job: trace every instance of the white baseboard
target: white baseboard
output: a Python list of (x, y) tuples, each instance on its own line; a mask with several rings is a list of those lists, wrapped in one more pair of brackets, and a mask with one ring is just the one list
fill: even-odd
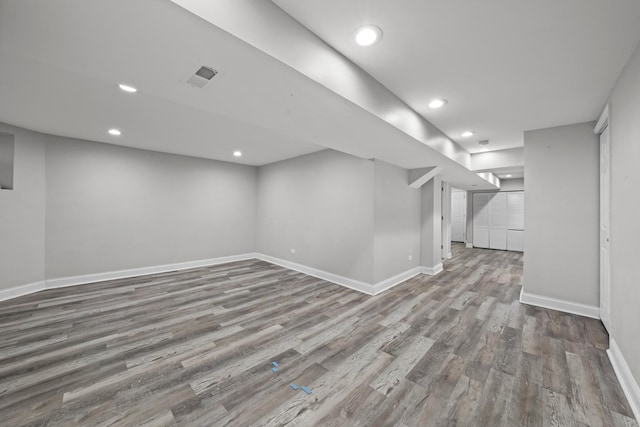
[(53, 279), (41, 282), (19, 286), (4, 290), (0, 290), (0, 301), (6, 300), (43, 290), (125, 278), (209, 266), (250, 259), (260, 259), (293, 270), (297, 271), (370, 295), (376, 295), (421, 273), (432, 275), (437, 274), (443, 270), (442, 263), (432, 267), (416, 267), (374, 284), (367, 283), (289, 261), (258, 253), (248, 253), (239, 255), (147, 267), (106, 272)]
[(440, 263), (432, 267), (421, 267), (421, 271), (423, 274), (432, 275), (436, 275), (441, 272), (443, 271), (443, 265), (444, 264)]
[(581, 304), (544, 296), (537, 295), (524, 292), (524, 288), (523, 286), (520, 296), (520, 302), (524, 304), (532, 305), (578, 315), (598, 319), (600, 319), (600, 314), (599, 307)]
[[(296, 271), (334, 283), (369, 295), (377, 295), (419, 274), (424, 272), (425, 267), (416, 267), (374, 284), (371, 284), (342, 276), (297, 263), (263, 254), (257, 253), (256, 258)], [(435, 273), (431, 273), (432, 269), (429, 269), (430, 272), (424, 274), (436, 274), (442, 270), (442, 264), (438, 264), (434, 269)]]
[(46, 289), (63, 287), (110, 280), (161, 273), (215, 265), (256, 258), (254, 253), (244, 254), (207, 259), (154, 266), (129, 269), (107, 272), (46, 280), (45, 285)]
[(416, 267), (389, 278), (381, 281), (373, 285), (374, 290), (372, 295), (377, 295), (384, 291), (389, 289), (419, 274), (423, 272), (421, 267)]
[(45, 282), (43, 281), (18, 286), (2, 290), (0, 290), (0, 301), (8, 300), (14, 298), (25, 295), (33, 293), (45, 289)]
[(286, 260), (259, 253), (256, 254), (256, 258), (296, 271), (315, 277), (371, 295), (374, 295), (375, 289), (374, 285), (321, 270), (311, 267)]
[(610, 337), (610, 348), (606, 351), (627, 399), (632, 410), (636, 420), (640, 422), (640, 387), (634, 378), (628, 365), (614, 339)]
[(473, 248), (473, 244), (468, 242), (467, 242), (465, 246), (467, 247), (465, 248)]

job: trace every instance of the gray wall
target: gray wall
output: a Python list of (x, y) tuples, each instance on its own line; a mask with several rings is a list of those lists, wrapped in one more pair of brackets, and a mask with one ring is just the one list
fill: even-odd
[(47, 183), (46, 206), (46, 275), (49, 279), (190, 261), (253, 252), (256, 218), (257, 168), (222, 162), (165, 154), (98, 143), (48, 136), (46, 150), (46, 175)]
[(0, 131), (16, 135), (16, 190), (0, 194), (3, 241), (13, 242), (2, 247), (2, 287), (7, 288), (39, 281), (206, 259), (258, 251), (265, 254), (368, 283), (376, 283), (421, 265), (432, 267), (440, 262), (440, 178), (425, 185), (430, 197), (422, 204), (424, 191), (409, 188), (407, 170), (383, 162), (366, 160), (331, 150), (327, 150), (257, 168), (40, 134), (5, 126)]
[(613, 273), (611, 314), (613, 335), (634, 376), (636, 383), (640, 383), (640, 341), (637, 333), (640, 322), (640, 287), (639, 283), (640, 271), (640, 250), (638, 244), (640, 233), (638, 190), (640, 186), (640, 130), (639, 122), (640, 112), (640, 45), (622, 72), (610, 96), (611, 108), (610, 120), (611, 132), (612, 178), (612, 220), (611, 249)]
[(44, 247), (45, 243), (45, 151), (43, 135), (0, 123), (0, 132), (14, 135), (14, 190), (0, 190), (0, 290), (43, 281), (45, 269)]
[(409, 172), (405, 169), (377, 160), (375, 166), (374, 225), (375, 229), (374, 246), (374, 282), (378, 282), (420, 265), (421, 192), (408, 186)]
[(442, 262), (441, 237), (442, 220), (441, 219), (441, 186), (442, 182), (440, 177), (436, 176), (426, 183), (421, 188), (421, 265), (425, 267), (432, 268), (436, 266)]
[[(374, 230), (373, 206), (374, 190), (374, 162), (358, 158), (332, 150), (331, 149), (259, 167), (257, 247), (261, 253), (368, 283), (373, 282), (373, 252)], [(290, 249), (295, 249), (295, 254), (290, 254)]]
[(14, 169), (13, 165), (14, 159), (14, 137), (12, 134), (0, 133), (0, 189), (13, 189), (13, 175)]
[(525, 211), (526, 245), (524, 271), (524, 292), (592, 306), (599, 305), (599, 139), (593, 132), (594, 122), (585, 123), (525, 132)]

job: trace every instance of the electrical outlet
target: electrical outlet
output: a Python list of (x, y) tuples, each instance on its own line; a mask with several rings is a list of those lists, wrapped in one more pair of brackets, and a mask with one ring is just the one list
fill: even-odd
[(409, 255), (408, 258), (409, 261), (412, 261), (413, 257), (412, 255)]
[(290, 249), (290, 253), (292, 254), (296, 254), (296, 250), (294, 249)]

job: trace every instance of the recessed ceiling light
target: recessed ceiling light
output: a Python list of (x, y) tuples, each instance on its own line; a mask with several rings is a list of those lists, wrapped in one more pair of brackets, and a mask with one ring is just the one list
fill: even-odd
[(372, 25), (368, 25), (359, 28), (356, 32), (355, 39), (356, 43), (361, 46), (369, 46), (374, 44), (379, 41), (382, 37), (382, 31), (379, 27)]
[(513, 176), (511, 174), (507, 174), (506, 176), (505, 174), (505, 178), (510, 178)]
[(448, 100), (444, 99), (433, 99), (428, 105), (430, 108), (435, 109), (440, 108), (446, 104)]
[(474, 132), (470, 131), (466, 131), (462, 133), (461, 136), (466, 138), (471, 136), (474, 135)]
[(119, 84), (119, 88), (124, 91), (126, 92), (133, 93), (137, 92), (137, 89), (134, 87), (124, 84)]
[(238, 150), (237, 150), (233, 152), (233, 156), (237, 157), (241, 157), (242, 156), (242, 152)]
[(117, 129), (113, 128), (108, 130), (108, 133), (114, 136), (119, 136), (121, 135), (121, 131)]

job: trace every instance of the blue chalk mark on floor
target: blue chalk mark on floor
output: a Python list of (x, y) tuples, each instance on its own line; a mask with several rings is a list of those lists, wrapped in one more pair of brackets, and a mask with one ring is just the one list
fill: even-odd
[(301, 386), (300, 388), (307, 394), (311, 394), (312, 393), (310, 389), (309, 388), (305, 386)]
[(273, 360), (272, 365), (277, 368), (279, 366), (278, 362), (274, 361)]
[(277, 367), (273, 367), (272, 370), (275, 374), (276, 373), (278, 372), (278, 368)]
[(290, 386), (293, 390), (298, 390), (299, 387), (294, 383), (291, 383)]

